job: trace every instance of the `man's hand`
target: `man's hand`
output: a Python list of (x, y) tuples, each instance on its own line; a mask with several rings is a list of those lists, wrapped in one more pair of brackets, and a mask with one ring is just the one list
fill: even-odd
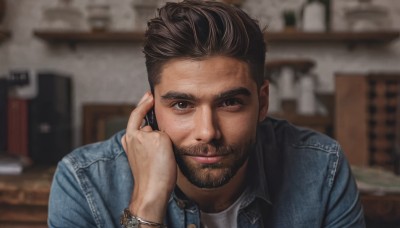
[(154, 99), (149, 91), (143, 97), (137, 106), (132, 112), (130, 116), (125, 135), (121, 139), (123, 147), (127, 155), (134, 179), (134, 187), (132, 197), (129, 208), (132, 214), (149, 221), (162, 223), (166, 212), (167, 203), (176, 183), (177, 173), (177, 167), (170, 138), (167, 134), (161, 131), (153, 131), (150, 126), (141, 127), (144, 118), (147, 112), (153, 107)]

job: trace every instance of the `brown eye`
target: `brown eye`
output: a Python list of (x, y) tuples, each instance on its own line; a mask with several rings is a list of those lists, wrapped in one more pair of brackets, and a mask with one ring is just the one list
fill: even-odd
[(236, 99), (232, 98), (233, 99), (228, 99), (222, 102), (222, 105), (223, 107), (230, 106), (240, 105), (242, 103), (238, 101), (240, 100)]
[(171, 106), (175, 109), (178, 110), (185, 110), (190, 108), (193, 106), (188, 102), (184, 101), (180, 101), (175, 103)]
[(180, 109), (184, 109), (188, 107), (188, 104), (185, 102), (178, 102), (176, 105), (176, 107)]

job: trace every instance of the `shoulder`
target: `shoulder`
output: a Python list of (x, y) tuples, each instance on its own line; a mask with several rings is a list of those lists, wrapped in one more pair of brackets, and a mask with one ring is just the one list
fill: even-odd
[[(321, 228), (321, 222), (328, 224), (338, 224), (337, 221), (346, 222), (351, 220), (343, 220), (344, 217), (359, 218), (361, 210), (358, 201), (358, 192), (348, 163), (337, 141), (327, 136), (312, 130), (295, 126), (284, 120), (269, 118), (261, 124), (260, 129), (261, 144), (263, 149), (259, 156), (263, 156), (267, 179), (270, 184), (269, 190), (273, 200), (274, 210), (283, 216), (277, 218), (277, 223), (287, 224), (287, 221), (293, 221), (293, 224), (315, 224)], [(285, 215), (301, 215), (287, 220)]]
[[(59, 163), (53, 178), (52, 187), (49, 202), (49, 223), (58, 224), (62, 227), (68, 226), (73, 227), (78, 224), (82, 227), (92, 227), (96, 225), (98, 227), (116, 227), (120, 213), (129, 201), (133, 184), (133, 179), (128, 161), (120, 141), (124, 131), (121, 131), (105, 141), (87, 145), (76, 149), (62, 159)], [(74, 225), (68, 224), (73, 221)], [(70, 219), (74, 216), (74, 220)]]
[(63, 158), (61, 162), (66, 164), (72, 168), (76, 171), (82, 169), (89, 167), (100, 162), (106, 162), (111, 161), (111, 162), (120, 158), (126, 158), (122, 145), (120, 141), (122, 137), (125, 133), (125, 131), (120, 131), (110, 138), (108, 140), (86, 145), (78, 148), (74, 150)]
[(272, 135), (272, 140), (274, 140), (278, 146), (281, 145), (289, 146), (293, 148), (305, 148), (318, 151), (325, 153), (332, 153), (336, 154), (341, 150), (340, 146), (337, 141), (333, 139), (328, 136), (310, 129), (305, 128), (294, 125), (285, 120), (276, 119), (272, 118), (269, 118), (261, 124), (262, 131), (270, 131), (268, 135)]
[(276, 166), (287, 171), (289, 173), (307, 173), (314, 178), (318, 177), (322, 178), (325, 177), (329, 186), (331, 186), (336, 176), (338, 170), (346, 160), (339, 144), (337, 141), (323, 134), (309, 129), (296, 126), (284, 120), (269, 118), (261, 124), (261, 136), (264, 140), (264, 148), (271, 148), (268, 144), (273, 144), (272, 149), (264, 149), (263, 151), (268, 154), (267, 157), (272, 157), (278, 161)]

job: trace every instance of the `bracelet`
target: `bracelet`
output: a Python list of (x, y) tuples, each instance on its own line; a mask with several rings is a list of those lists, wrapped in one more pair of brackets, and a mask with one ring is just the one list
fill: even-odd
[(139, 217), (134, 216), (136, 217), (136, 218), (139, 222), (139, 224), (142, 224), (155, 227), (166, 228), (166, 226), (165, 225), (161, 223), (157, 223), (149, 221), (147, 221)]
[(120, 224), (125, 228), (139, 228), (141, 224), (153, 227), (167, 228), (167, 226), (161, 223), (158, 223), (145, 220), (142, 218), (135, 216), (131, 214), (128, 208), (124, 209), (124, 211), (122, 217), (121, 215)]

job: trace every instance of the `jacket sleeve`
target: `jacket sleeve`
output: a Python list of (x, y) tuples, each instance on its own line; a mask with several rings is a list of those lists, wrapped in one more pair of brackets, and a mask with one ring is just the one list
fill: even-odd
[(52, 228), (65, 227), (83, 227), (96, 227), (89, 205), (84, 195), (72, 166), (67, 165), (69, 164), (67, 159), (63, 159), (58, 165), (52, 183), (49, 201), (48, 226)]
[(364, 219), (363, 210), (360, 202), (359, 193), (353, 176), (349, 165), (342, 151), (339, 149), (337, 164), (334, 177), (330, 183), (331, 187), (330, 195), (329, 196), (324, 225), (324, 227), (335, 228), (344, 228), (351, 227), (358, 228), (365, 227), (365, 223)]

